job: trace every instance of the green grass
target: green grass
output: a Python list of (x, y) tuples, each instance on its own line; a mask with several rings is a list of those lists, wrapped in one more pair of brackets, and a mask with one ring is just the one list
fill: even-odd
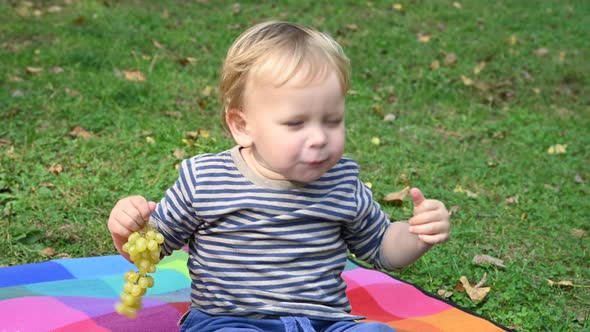
[[(455, 291), (450, 300), (496, 321), (526, 331), (589, 331), (590, 283), (589, 237), (572, 234), (573, 230), (589, 231), (589, 163), (590, 94), (589, 1), (461, 1), (458, 9), (449, 1), (400, 1), (404, 11), (392, 10), (392, 2), (341, 1), (320, 6), (314, 1), (242, 2), (238, 12), (233, 2), (117, 1), (39, 2), (24, 10), (25, 3), (0, 1), (0, 119), (0, 266), (35, 262), (55, 258), (115, 254), (105, 223), (111, 208), (119, 198), (136, 193), (157, 201), (176, 178), (177, 150), (189, 155), (219, 151), (233, 146), (218, 121), (217, 76), (226, 49), (243, 29), (263, 19), (278, 18), (305, 23), (330, 33), (342, 43), (353, 64), (352, 91), (347, 102), (347, 155), (358, 160), (364, 181), (371, 182), (376, 199), (410, 184), (458, 209), (453, 218), (452, 241), (435, 248), (412, 267), (395, 274), (432, 292), (442, 289), (454, 289), (461, 275), (476, 283), (486, 272), (492, 290), (483, 303), (472, 303), (465, 293)], [(476, 254), (487, 254), (505, 260), (506, 269), (473, 265), (472, 260)], [(403, 207), (383, 205), (393, 219), (406, 219), (412, 214), (409, 200)], [(209, 130), (210, 136), (189, 145), (182, 142), (186, 131)], [(129, 82), (120, 74), (127, 69), (138, 69), (147, 76), (146, 82)], [(94, 134), (88, 141), (67, 135), (77, 125)], [(585, 287), (551, 288), (546, 280), (569, 280)], [(566, 154), (548, 154), (547, 149), (554, 144), (567, 144)], [(465, 86), (461, 75), (488, 85)], [(64, 170), (56, 176), (47, 169), (60, 162)], [(417, 33), (431, 34), (429, 43), (418, 43)], [(196, 64), (181, 66), (178, 59), (196, 57)], [(56, 254), (47, 258), (39, 252), (49, 246)], [(477, 76), (472, 69), (482, 61), (487, 65)], [(383, 122), (385, 113), (395, 113), (395, 122)], [(27, 67), (43, 67), (42, 73), (28, 74)], [(454, 64), (444, 63), (450, 52), (457, 56)], [(49, 14), (48, 7), (60, 4), (61, 11)], [(507, 204), (505, 199), (517, 195), (519, 203)], [(380, 137), (381, 145), (371, 145), (371, 137)], [(430, 69), (434, 60), (439, 60), (440, 69)], [(464, 190), (478, 194), (471, 198)], [(211, 95), (203, 91), (213, 86)]]

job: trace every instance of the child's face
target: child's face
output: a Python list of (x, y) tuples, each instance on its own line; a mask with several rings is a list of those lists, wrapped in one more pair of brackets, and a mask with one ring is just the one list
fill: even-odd
[(317, 179), (339, 161), (344, 151), (345, 137), (344, 117), (345, 113), (345, 99), (336, 73), (332, 71), (324, 80), (316, 80), (310, 84), (303, 84), (303, 75), (297, 75), (284, 85), (279, 87), (267, 82), (250, 82), (247, 87), (244, 102), (244, 112), (248, 135), (252, 143), (251, 148), (243, 150), (246, 162), (261, 175), (271, 179), (296, 181), (305, 183)]

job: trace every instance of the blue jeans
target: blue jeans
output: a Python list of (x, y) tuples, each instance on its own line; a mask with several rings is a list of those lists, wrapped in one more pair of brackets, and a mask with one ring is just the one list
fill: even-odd
[(395, 332), (394, 329), (384, 324), (372, 322), (364, 323), (352, 321), (337, 321), (311, 320), (305, 317), (286, 316), (279, 319), (253, 319), (240, 317), (226, 316), (214, 316), (206, 314), (198, 310), (192, 309), (184, 321), (181, 328), (180, 332), (289, 332)]

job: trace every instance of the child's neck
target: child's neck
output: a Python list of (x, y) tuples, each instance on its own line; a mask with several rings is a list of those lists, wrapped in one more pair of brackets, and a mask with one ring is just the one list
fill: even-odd
[(240, 147), (240, 153), (242, 156), (248, 167), (252, 170), (259, 176), (266, 179), (276, 181), (289, 181), (285, 177), (280, 174), (273, 171), (267, 168), (260, 162), (256, 159), (255, 153), (252, 147)]

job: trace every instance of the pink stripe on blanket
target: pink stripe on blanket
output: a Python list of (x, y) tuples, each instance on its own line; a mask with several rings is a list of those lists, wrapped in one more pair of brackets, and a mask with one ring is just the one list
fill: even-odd
[(41, 297), (34, 296), (30, 297), (15, 298), (0, 301), (0, 319), (2, 331), (46, 331), (59, 328), (88, 318), (89, 317), (80, 311), (73, 309), (54, 298), (50, 297)]
[[(361, 269), (358, 269), (347, 273), (343, 276), (348, 285), (347, 290), (347, 294), (350, 300), (354, 312), (369, 317), (375, 313), (381, 319), (394, 320), (402, 318), (420, 317), (433, 315), (453, 307), (441, 301), (425, 295), (419, 290), (407, 284), (394, 279), (381, 272)], [(365, 270), (360, 273), (354, 273), (358, 270)]]

